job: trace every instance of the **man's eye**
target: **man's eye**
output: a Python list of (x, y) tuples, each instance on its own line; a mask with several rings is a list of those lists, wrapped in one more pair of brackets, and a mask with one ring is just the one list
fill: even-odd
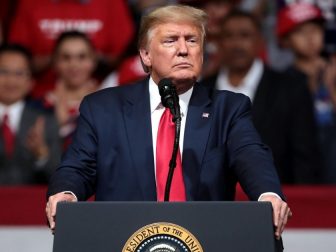
[(169, 44), (169, 43), (173, 43), (175, 41), (172, 39), (168, 39), (164, 40), (164, 43)]
[(190, 37), (186, 39), (187, 41), (188, 42), (194, 44), (199, 42), (199, 39), (196, 37)]

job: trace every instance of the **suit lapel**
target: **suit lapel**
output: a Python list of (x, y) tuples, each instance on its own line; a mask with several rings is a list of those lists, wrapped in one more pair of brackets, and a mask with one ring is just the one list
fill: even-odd
[(187, 118), (185, 129), (183, 153), (183, 158), (182, 162), (185, 185), (186, 186), (187, 200), (195, 200), (197, 197), (197, 190), (199, 182), (200, 169), (205, 151), (209, 135), (211, 122), (211, 111), (209, 90), (197, 83), (194, 87), (193, 93), (188, 107)]
[(124, 117), (131, 155), (133, 166), (138, 177), (138, 182), (141, 189), (144, 200), (155, 201), (156, 199), (156, 189), (154, 169), (154, 164), (152, 140), (151, 124), (150, 103), (148, 81), (147, 80), (136, 86), (132, 89), (129, 89), (131, 93), (127, 95), (123, 110)]

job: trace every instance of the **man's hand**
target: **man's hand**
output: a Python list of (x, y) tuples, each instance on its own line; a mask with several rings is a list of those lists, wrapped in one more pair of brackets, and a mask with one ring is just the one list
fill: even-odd
[(46, 213), (51, 231), (54, 232), (55, 228), (56, 208), (58, 202), (66, 201), (69, 202), (76, 202), (77, 200), (75, 196), (71, 194), (62, 192), (54, 195), (50, 196), (46, 205)]
[(286, 202), (274, 195), (265, 195), (261, 197), (260, 201), (267, 201), (271, 202), (273, 209), (273, 222), (275, 227), (276, 227), (275, 233), (276, 239), (280, 239), (282, 233), (288, 220), (292, 215), (292, 213)]

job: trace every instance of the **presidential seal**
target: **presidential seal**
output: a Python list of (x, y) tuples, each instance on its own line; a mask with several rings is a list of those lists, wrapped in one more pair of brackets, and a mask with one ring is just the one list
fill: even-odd
[(141, 228), (134, 233), (128, 240), (123, 248), (122, 252), (204, 252), (200, 244), (196, 238), (189, 231), (182, 227), (171, 223), (163, 223), (154, 223)]

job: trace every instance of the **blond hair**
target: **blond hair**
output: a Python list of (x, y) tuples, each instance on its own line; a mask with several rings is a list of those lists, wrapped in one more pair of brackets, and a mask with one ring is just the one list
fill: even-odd
[(158, 25), (166, 23), (190, 23), (194, 25), (201, 31), (202, 44), (205, 37), (206, 31), (206, 27), (207, 15), (204, 11), (190, 6), (182, 5), (169, 5), (162, 7), (158, 8), (151, 12), (147, 15), (142, 17), (139, 33), (138, 49), (145, 48), (148, 44), (151, 34), (152, 30)]

